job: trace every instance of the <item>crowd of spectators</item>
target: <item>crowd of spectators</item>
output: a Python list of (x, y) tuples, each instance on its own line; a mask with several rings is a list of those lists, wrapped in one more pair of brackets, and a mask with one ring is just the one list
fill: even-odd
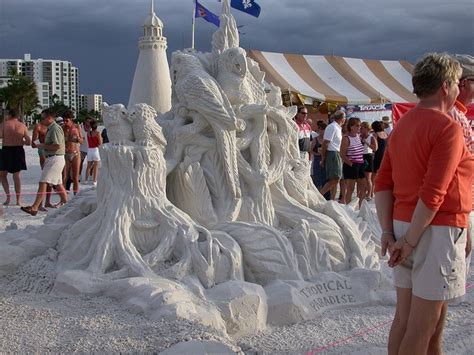
[[(84, 159), (88, 157), (85, 179), (82, 183), (96, 185), (100, 159), (98, 148), (102, 143), (104, 137), (97, 131), (97, 120), (87, 116), (83, 124), (74, 123), (74, 111), (66, 111), (62, 117), (56, 117), (55, 111), (51, 109), (42, 110), (39, 123), (33, 128), (32, 137), (29, 136), (28, 129), (19, 119), (16, 110), (11, 109), (4, 121), (0, 125), (0, 138), (2, 138), (2, 148), (0, 152), (0, 177), (5, 195), (4, 205), (9, 205), (12, 201), (7, 175), (11, 173), (13, 177), (16, 199), (16, 204), (25, 212), (35, 216), (40, 211), (45, 211), (49, 208), (58, 208), (67, 202), (67, 190), (71, 190), (75, 194), (79, 191), (80, 179), (82, 173)], [(21, 171), (27, 170), (24, 146), (28, 145), (37, 150), (42, 173), (39, 181), (37, 195), (34, 202), (31, 206), (22, 206), (21, 179)], [(51, 196), (54, 192), (61, 198), (58, 204), (51, 203)]]
[(392, 130), (392, 123), (390, 118), (386, 116), (382, 117), (380, 121), (364, 122), (354, 115), (347, 119), (345, 110), (341, 108), (334, 112), (327, 121), (321, 120), (314, 122), (308, 116), (308, 109), (304, 106), (299, 106), (295, 120), (298, 128), (299, 136), (300, 157), (311, 161), (311, 176), (314, 184), (327, 200), (337, 200), (342, 203), (348, 204), (352, 201), (354, 192), (359, 199), (359, 206), (364, 199), (371, 200), (374, 195), (373, 187), (375, 178), (383, 157), (387, 140)]

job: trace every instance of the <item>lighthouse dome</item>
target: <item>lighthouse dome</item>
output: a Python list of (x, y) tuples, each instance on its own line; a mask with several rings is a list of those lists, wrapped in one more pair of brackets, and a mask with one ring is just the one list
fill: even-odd
[(145, 21), (144, 26), (163, 27), (163, 22), (158, 18), (154, 12), (148, 15)]
[(152, 0), (151, 2), (150, 11), (145, 21), (144, 26), (148, 26), (159, 27), (163, 28), (163, 23), (156, 15), (154, 11), (154, 1)]

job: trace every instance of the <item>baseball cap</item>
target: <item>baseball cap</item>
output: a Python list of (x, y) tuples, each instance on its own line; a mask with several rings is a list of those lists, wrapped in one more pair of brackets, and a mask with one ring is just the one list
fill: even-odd
[(461, 64), (462, 70), (462, 78), (474, 78), (474, 57), (470, 55), (464, 54), (454, 54), (453, 57)]
[(55, 120), (57, 124), (61, 124), (60, 125), (64, 123), (64, 121), (62, 117), (60, 116), (58, 116)]

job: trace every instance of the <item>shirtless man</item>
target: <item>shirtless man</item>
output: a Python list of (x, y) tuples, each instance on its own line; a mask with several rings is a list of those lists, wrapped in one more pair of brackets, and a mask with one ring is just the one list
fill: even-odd
[(41, 143), (44, 144), (44, 140), (46, 135), (47, 129), (47, 127), (43, 125), (39, 121), (35, 126), (32, 133), (32, 140), (31, 144), (32, 148), (37, 148), (38, 150), (38, 154), (41, 168), (43, 168), (45, 160), (45, 158), (44, 149), (40, 148), (38, 148), (38, 145), (34, 142), (38, 140), (40, 144)]
[(0, 123), (0, 138), (3, 138), (2, 148), (0, 155), (0, 178), (6, 195), (6, 199), (4, 205), (10, 204), (11, 198), (10, 200), (9, 183), (7, 177), (8, 172), (9, 173), (13, 174), (13, 178), (16, 195), (16, 204), (21, 206), (21, 185), (20, 174), (21, 170), (27, 170), (26, 164), (25, 153), (23, 145), (29, 145), (31, 140), (28, 134), (28, 130), (26, 126), (18, 120), (17, 114), (16, 110), (11, 109), (8, 114), (4, 122)]
[(64, 115), (64, 125), (63, 127), (65, 139), (65, 168), (63, 172), (63, 185), (66, 185), (68, 174), (73, 182), (73, 190), (75, 195), (79, 190), (79, 178), (81, 158), (79, 147), (82, 142), (83, 144), (83, 139), (80, 128), (75, 125), (73, 121), (74, 116), (72, 111), (67, 111)]

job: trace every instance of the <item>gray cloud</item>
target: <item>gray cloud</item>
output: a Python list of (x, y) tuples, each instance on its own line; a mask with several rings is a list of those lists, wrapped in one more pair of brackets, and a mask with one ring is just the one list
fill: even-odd
[[(259, 19), (233, 10), (238, 24), (242, 25), (241, 47), (277, 52), (316, 54), (330, 54), (354, 57), (384, 59), (404, 59), (414, 62), (426, 52), (445, 51), (456, 53), (474, 53), (472, 14), (474, 10), (473, 1), (453, 0), (448, 2), (439, 0), (364, 0), (257, 0), (262, 9)], [(127, 103), (138, 54), (137, 42), (141, 32), (141, 27), (149, 8), (150, 0), (67, 0), (60, 2), (56, 0), (0, 0), (0, 58), (21, 58), (25, 52), (35, 57), (69, 60), (80, 69), (81, 93), (103, 92), (106, 101)], [(175, 50), (191, 46), (192, 0), (155, 0), (155, 11), (164, 23), (164, 33), (168, 40), (168, 55)], [(196, 19), (196, 48), (205, 52), (211, 48), (210, 40), (215, 27), (201, 19)], [(200, 0), (211, 11), (219, 12), (220, 4), (215, 0)]]

